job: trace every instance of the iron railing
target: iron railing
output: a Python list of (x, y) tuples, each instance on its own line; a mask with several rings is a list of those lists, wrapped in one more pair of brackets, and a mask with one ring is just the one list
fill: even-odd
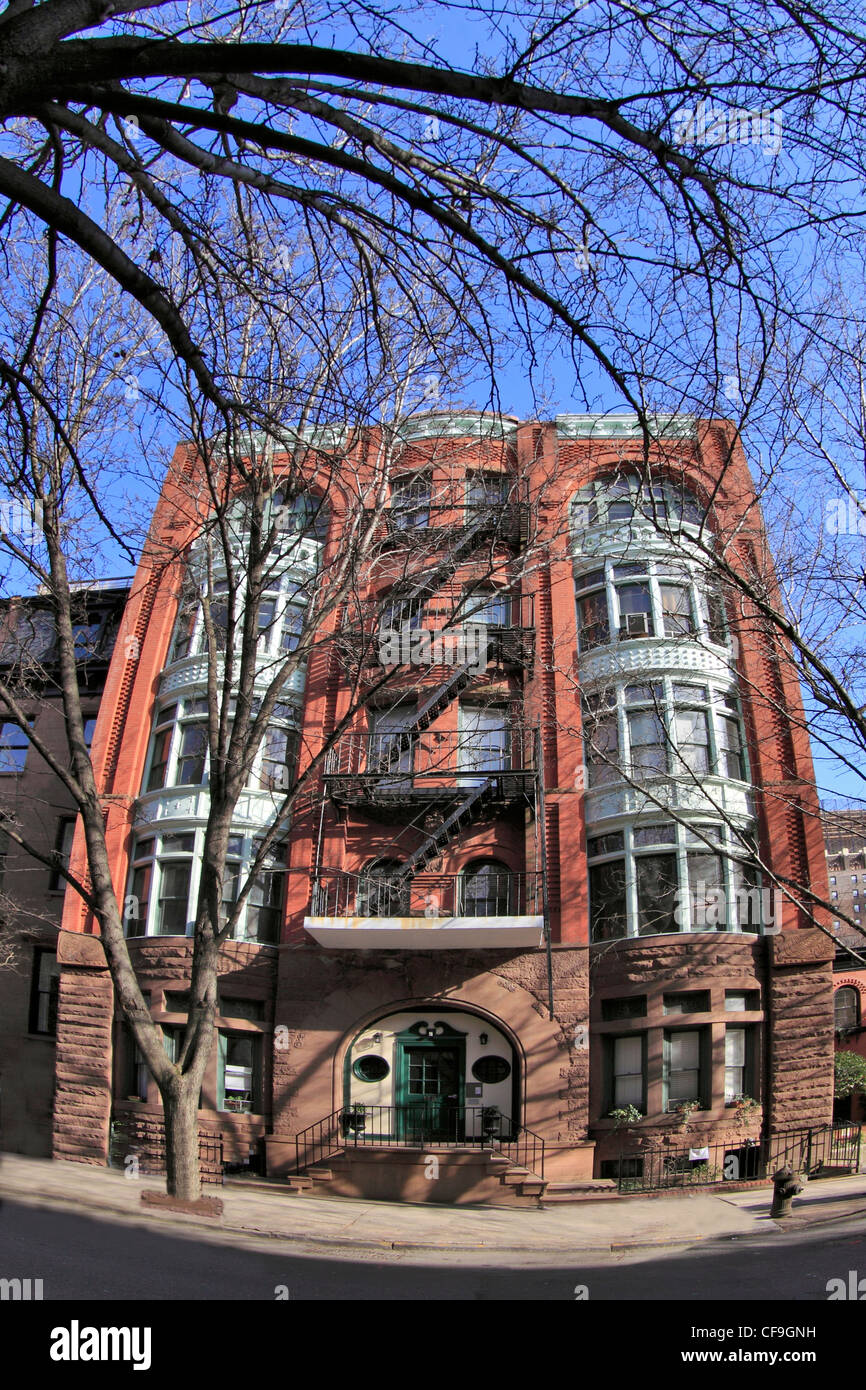
[(349, 1149), (365, 1148), (438, 1149), (485, 1149), (503, 1156), (543, 1178), (545, 1142), (541, 1136), (512, 1120), (497, 1107), (461, 1107), (423, 1100), (416, 1104), (393, 1106), (357, 1104), (342, 1107), (296, 1135), (296, 1171), (300, 1173)]
[(467, 503), (455, 500), (442, 503), (430, 501), (428, 494), (418, 490), (416, 494), (405, 493), (388, 508), (379, 510), (369, 508), (364, 510), (364, 522), (378, 519), (382, 541), (393, 543), (431, 543), (431, 533), (446, 531), (453, 537), (459, 537), (460, 530), (473, 530), (476, 534), (493, 537), (512, 544), (518, 543), (529, 533), (530, 509), (526, 502), (493, 499)]
[(615, 1178), (620, 1191), (637, 1192), (711, 1185), (719, 1183), (770, 1178), (774, 1172), (787, 1164), (795, 1171), (813, 1176), (839, 1171), (858, 1172), (860, 1158), (861, 1132), (860, 1125), (831, 1125), (780, 1132), (762, 1140), (733, 1139), (709, 1145), (702, 1144), (698, 1137), (690, 1147), (640, 1152), (625, 1151), (615, 1160), (616, 1170), (607, 1174)]
[(409, 790), (420, 782), (468, 790), (484, 781), (512, 773), (535, 773), (534, 730), (512, 725), (502, 730), (423, 731), (415, 732), (411, 728), (375, 733), (351, 733), (343, 735), (329, 751), (325, 765), (325, 777), (357, 777), (372, 781), (402, 784)]
[(537, 915), (543, 911), (541, 873), (484, 872), (455, 875), (420, 872), (410, 879), (402, 878), (398, 873), (360, 874), (323, 868), (314, 879), (311, 898), (311, 915), (325, 917), (491, 917)]
[[(136, 1160), (138, 1172), (144, 1175), (163, 1175), (166, 1171), (164, 1121), (158, 1116), (138, 1117), (131, 1113), (114, 1117), (110, 1123), (109, 1166), (127, 1169), (131, 1158)], [(199, 1164), (202, 1183), (224, 1184), (224, 1135), (199, 1129)]]

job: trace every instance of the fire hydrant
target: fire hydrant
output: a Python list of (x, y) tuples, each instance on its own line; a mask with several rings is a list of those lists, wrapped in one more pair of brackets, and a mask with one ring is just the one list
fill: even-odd
[(786, 1165), (773, 1174), (774, 1192), (770, 1214), (771, 1218), (787, 1217), (791, 1215), (792, 1199), (803, 1191), (803, 1186), (790, 1166)]

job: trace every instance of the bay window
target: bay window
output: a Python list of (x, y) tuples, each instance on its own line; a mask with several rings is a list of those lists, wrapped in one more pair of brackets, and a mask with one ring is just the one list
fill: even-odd
[(762, 925), (762, 899), (757, 868), (742, 833), (722, 824), (700, 822), (691, 827), (666, 821), (651, 823), (632, 822), (620, 829), (587, 838), (591, 940), (595, 942), (621, 937), (696, 931), (760, 932)]
[(579, 650), (583, 653), (616, 640), (621, 642), (657, 636), (678, 641), (689, 640), (718, 646), (727, 644), (724, 617), (724, 606), (718, 584), (708, 577), (705, 564), (683, 560), (672, 563), (659, 558), (648, 557), (639, 561), (611, 558), (589, 570), (575, 575), (575, 594), (577, 606)]
[[(188, 833), (163, 832), (139, 839), (134, 847), (123, 916), (127, 936), (186, 935), (194, 919), (199, 890), (205, 831), (203, 827)], [(232, 935), (234, 939), (273, 943), (279, 940), (285, 896), (285, 844), (273, 845), (256, 875)], [(222, 926), (228, 920), (254, 858), (258, 842), (238, 833), (229, 837), (222, 889), (220, 917)]]

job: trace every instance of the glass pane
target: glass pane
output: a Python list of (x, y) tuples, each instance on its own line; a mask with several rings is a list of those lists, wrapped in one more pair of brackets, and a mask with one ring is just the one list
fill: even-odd
[(679, 764), (695, 774), (706, 774), (709, 770), (709, 732), (707, 714), (702, 710), (676, 711), (674, 721), (674, 732)]
[(170, 863), (162, 866), (159, 904), (158, 929), (159, 934), (185, 935), (186, 930), (190, 875), (190, 865), (186, 863)]
[(183, 727), (180, 749), (174, 785), (200, 785), (203, 779), (205, 763), (208, 747), (208, 726), (204, 724), (191, 724)]
[(672, 1070), (696, 1069), (699, 1065), (700, 1053), (700, 1035), (696, 1030), (687, 1032), (675, 1033), (670, 1035), (670, 1062)]
[(676, 827), (672, 824), (661, 824), (651, 826), (635, 827), (633, 834), (635, 847), (643, 847), (658, 844), (665, 844), (676, 843)]
[(663, 686), (659, 683), (644, 685), (631, 685), (626, 687), (624, 694), (625, 702), (627, 706), (644, 703), (656, 704), (661, 702), (663, 697)]
[(642, 1069), (642, 1040), (638, 1037), (633, 1038), (620, 1038), (615, 1040), (615, 1071), (617, 1075), (641, 1073)]
[(591, 867), (589, 872), (591, 932), (592, 940), (599, 941), (625, 936), (627, 929), (625, 878), (625, 867), (623, 859)]
[(635, 859), (635, 870), (638, 899), (638, 930), (640, 934), (646, 934), (678, 931), (675, 913), (677, 904), (677, 867), (675, 854), (641, 856)]
[(739, 725), (737, 720), (722, 716), (719, 720), (721, 771), (722, 775), (739, 780), (743, 779), (744, 773)]
[(585, 755), (588, 771), (588, 777), (590, 788), (608, 784), (620, 779), (618, 740), (618, 723), (615, 715), (611, 717), (595, 720), (586, 726), (584, 737)]
[(580, 648), (583, 651), (608, 643), (610, 639), (606, 592), (602, 589), (578, 601), (579, 638)]
[(512, 875), (508, 869), (498, 861), (492, 861), (481, 865), (471, 866), (464, 871), (464, 910), (466, 915), (497, 916), (507, 915), (513, 910), (511, 902)]
[(689, 590), (685, 586), (662, 584), (660, 590), (665, 635), (671, 637), (679, 637), (691, 635), (695, 631), (692, 617)]
[(596, 587), (604, 584), (605, 574), (604, 569), (598, 569), (577, 577), (575, 581), (577, 591), (580, 592), (584, 590)]
[(725, 929), (727, 924), (724, 886), (724, 869), (722, 857), (709, 851), (705, 853), (688, 853), (688, 864), (691, 919), (692, 928), (699, 930)]
[(590, 858), (612, 853), (621, 852), (624, 847), (624, 837), (623, 832), (612, 832), (606, 835), (593, 837), (588, 840), (587, 853)]
[(628, 715), (628, 720), (631, 754), (632, 775), (639, 781), (639, 774), (663, 774), (667, 772), (667, 753), (664, 726), (660, 715), (653, 710)]
[(616, 587), (621, 615), (642, 613), (651, 614), (652, 609), (650, 588), (648, 584), (626, 584)]
[(725, 1036), (725, 1061), (726, 1067), (741, 1067), (745, 1066), (746, 1038), (745, 1029), (727, 1029)]

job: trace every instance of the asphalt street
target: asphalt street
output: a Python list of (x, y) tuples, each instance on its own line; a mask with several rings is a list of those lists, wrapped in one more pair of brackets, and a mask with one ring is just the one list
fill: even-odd
[(196, 1231), (182, 1236), (78, 1214), (31, 1207), (6, 1199), (0, 1212), (0, 1268), (6, 1277), (42, 1278), (45, 1300), (99, 1301), (103, 1300), (362, 1301), (449, 1300), (463, 1302), (511, 1300), (765, 1301), (828, 1302), (827, 1283), (857, 1269), (866, 1277), (866, 1220), (847, 1221), (842, 1229), (792, 1232), (770, 1228), (765, 1235), (707, 1241), (688, 1250), (604, 1255), (597, 1252), (570, 1260), (556, 1254), (549, 1267), (478, 1266), (457, 1252), (434, 1257), (360, 1250), (338, 1259), (297, 1252), (292, 1243), (280, 1240), (278, 1250), (238, 1237), (229, 1242), (202, 1239)]

